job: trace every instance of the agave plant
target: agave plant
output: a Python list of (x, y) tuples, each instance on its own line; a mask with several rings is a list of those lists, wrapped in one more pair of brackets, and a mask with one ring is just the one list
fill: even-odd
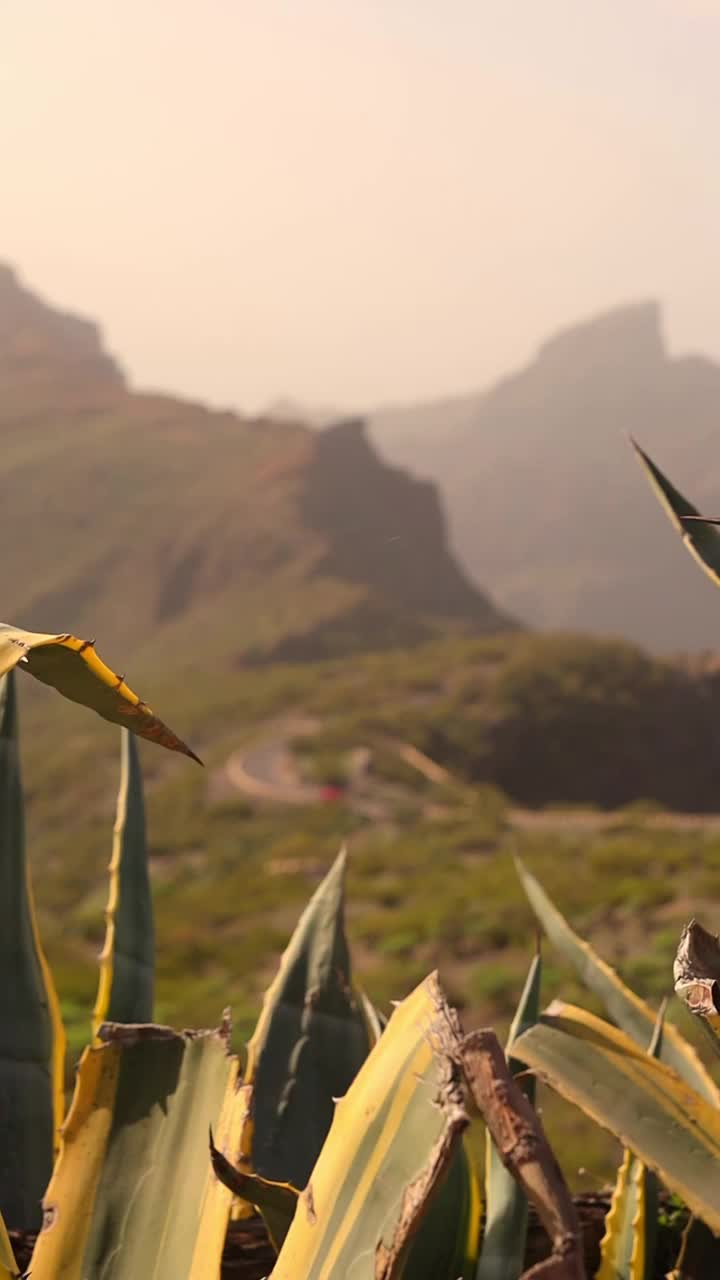
[[(42, 1224), (30, 1263), (33, 1280), (120, 1280), (148, 1273), (160, 1280), (217, 1280), (229, 1220), (261, 1213), (275, 1257), (273, 1280), (518, 1280), (523, 1273), (530, 1202), (549, 1233), (550, 1256), (526, 1273), (526, 1280), (582, 1280), (585, 1272), (577, 1213), (532, 1105), (535, 1074), (617, 1136), (626, 1147), (608, 1217), (598, 1280), (652, 1280), (658, 1180), (693, 1211), (676, 1269), (676, 1278), (714, 1273), (720, 1224), (720, 1093), (710, 1073), (674, 1026), (645, 1005), (573, 930), (524, 865), (517, 864), (522, 885), (546, 934), (604, 1005), (612, 1023), (560, 1002), (541, 1013), (541, 959), (534, 957), (504, 1054), (490, 1030), (464, 1034), (433, 973), (396, 1007), (387, 1025), (354, 980), (344, 923), (346, 853), (342, 851), (307, 906), (270, 985), (242, 1074), (229, 1048), (229, 1020), (214, 1032), (179, 1032), (152, 1023), (154, 947), (140, 770), (133, 737), (123, 730), (121, 783), (112, 850), (106, 930), (89, 1046), (80, 1060), (71, 1108), (64, 1114), (64, 1039), (56, 996), (37, 930), (24, 842), (14, 665), (146, 737), (193, 755), (82, 642), (66, 635), (33, 637), (6, 627), (0, 644), (0, 887), (8, 907), (0, 954), (14, 981), (5, 983), (0, 1031), (0, 1085), (3, 1137), (12, 1159), (0, 1163), (0, 1208), (9, 1227), (33, 1233)], [(720, 972), (698, 962), (697, 929), (689, 931), (677, 990), (712, 1023)], [(473, 1167), (466, 1139), (471, 1124), (486, 1125), (488, 1150), (483, 1179)], [(0, 1220), (0, 1277), (18, 1275), (7, 1233)]]
[[(481, 1188), (463, 1136), (477, 1107), (472, 1100), (490, 1050), (474, 1045), (473, 1070), (468, 1072), (466, 1042), (433, 974), (396, 1008), (388, 1026), (353, 980), (344, 923), (346, 853), (341, 852), (309, 903), (289, 943), (250, 1043), (244, 1078), (229, 1048), (229, 1022), (215, 1032), (177, 1032), (153, 1024), (153, 924), (140, 768), (134, 738), (122, 731), (121, 777), (110, 864), (105, 943), (101, 953), (91, 1042), (79, 1062), (73, 1099), (66, 1114), (62, 1089), (65, 1041), (57, 998), (37, 928), (24, 840), (15, 675), (11, 668), (0, 680), (0, 878), (7, 910), (0, 952), (15, 981), (5, 984), (0, 1036), (3, 1139), (13, 1159), (0, 1165), (0, 1206), (6, 1224), (27, 1235), (39, 1231), (30, 1264), (34, 1280), (98, 1276), (114, 1280), (149, 1272), (161, 1279), (218, 1277), (229, 1216), (260, 1210), (278, 1255), (273, 1275), (405, 1275), (410, 1280), (475, 1278), (481, 1250)], [(519, 1275), (524, 1249), (524, 1190), (495, 1160), (487, 1172), (494, 1248), (511, 1243)], [(519, 1014), (518, 1028), (535, 1018), (540, 964), (536, 958)], [(7, 1231), (0, 1218), (0, 1267), (17, 1276)], [(212, 1130), (211, 1161), (207, 1153), (207, 1127)]]
[(677, 1195), (711, 1231), (695, 1228), (694, 1235), (702, 1240), (708, 1276), (720, 1262), (720, 1248), (711, 1233), (720, 1229), (720, 1091), (707, 1068), (677, 1028), (645, 1004), (571, 927), (519, 859), (517, 868), (528, 900), (545, 932), (582, 981), (605, 1006), (612, 1023), (574, 1006), (556, 1000), (515, 1043), (512, 1052), (557, 1092), (618, 1138), (626, 1148), (613, 1195), (597, 1280), (650, 1280), (653, 1276), (657, 1188), (655, 1178)]

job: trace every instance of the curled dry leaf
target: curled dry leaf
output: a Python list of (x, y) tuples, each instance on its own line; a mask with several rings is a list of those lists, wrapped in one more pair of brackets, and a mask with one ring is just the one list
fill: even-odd
[(717, 1031), (720, 1027), (720, 940), (701, 925), (698, 921), (694, 919), (683, 929), (673, 968), (676, 993), (685, 1003), (692, 1013), (702, 1016)]
[(483, 1117), (500, 1157), (533, 1203), (552, 1243), (552, 1255), (523, 1274), (522, 1280), (585, 1280), (582, 1233), (572, 1197), (545, 1135), (537, 1113), (511, 1072), (495, 1033), (490, 1030), (479, 1030), (464, 1037), (461, 1046), (461, 1061), (467, 1084), (475, 1104)]
[(202, 764), (199, 758), (152, 710), (127, 684), (124, 677), (108, 667), (95, 650), (94, 641), (81, 639), (69, 633), (51, 634), (26, 631), (5, 623), (0, 623), (0, 675), (6, 674), (19, 664), (21, 670), (56, 689), (68, 699), (92, 709), (104, 719), (127, 728), (137, 735), (173, 751), (182, 753)]

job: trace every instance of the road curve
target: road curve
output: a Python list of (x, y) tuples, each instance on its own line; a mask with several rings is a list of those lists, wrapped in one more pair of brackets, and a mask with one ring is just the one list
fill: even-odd
[(315, 722), (297, 719), (279, 723), (261, 739), (231, 754), (225, 765), (226, 776), (233, 786), (247, 795), (283, 804), (298, 805), (312, 805), (321, 801), (322, 787), (304, 782), (301, 778), (289, 745), (293, 738), (312, 731)]
[[(285, 805), (311, 806), (323, 800), (323, 787), (302, 780), (290, 746), (293, 739), (314, 732), (318, 722), (297, 717), (277, 722), (257, 741), (231, 754), (225, 765), (226, 778), (236, 789), (251, 797)], [(506, 815), (510, 825), (519, 830), (565, 832), (569, 834), (591, 834), (613, 829), (623, 817), (632, 822), (632, 815), (616, 811), (577, 808), (537, 810), (511, 807)], [(642, 817), (642, 824), (652, 829), (682, 831), (720, 831), (720, 814), (695, 814), (658, 811)], [(398, 743), (399, 754), (409, 764), (417, 768), (432, 781), (441, 782), (450, 779), (448, 772), (411, 747)], [(352, 807), (372, 818), (381, 818), (386, 811), (378, 796), (374, 800), (365, 793), (351, 798)], [(370, 753), (359, 747), (355, 753), (360, 775), (366, 772)]]

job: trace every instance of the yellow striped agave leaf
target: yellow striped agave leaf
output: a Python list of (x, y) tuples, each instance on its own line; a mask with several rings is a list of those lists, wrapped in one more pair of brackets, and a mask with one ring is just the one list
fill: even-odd
[(656, 1224), (657, 1204), (648, 1205), (647, 1180), (655, 1176), (627, 1149), (619, 1169), (605, 1226), (605, 1234), (601, 1243), (601, 1262), (594, 1280), (652, 1280), (654, 1252), (654, 1228)]
[[(486, 1208), (485, 1224), (476, 1280), (517, 1280), (522, 1273), (527, 1234), (528, 1216), (528, 1202), (523, 1190), (502, 1161), (488, 1132), (486, 1142), (486, 1157), (485, 1180)], [(510, 1069), (515, 1076), (525, 1065), (511, 1055), (513, 1042), (529, 1027), (537, 1021), (540, 1011), (541, 958), (539, 952), (533, 959), (509, 1034), (506, 1049)], [(535, 1084), (533, 1076), (527, 1076), (522, 1083), (523, 1090), (534, 1103)]]
[[(515, 858), (518, 874), (533, 911), (551, 942), (565, 957), (575, 970), (579, 978), (602, 1002), (612, 1020), (644, 1050), (651, 1041), (656, 1019), (652, 1009), (625, 984), (619, 976), (595, 951), (590, 945), (575, 933), (534, 876), (525, 867), (520, 858)], [(693, 1048), (672, 1024), (665, 1025), (660, 1052), (660, 1059), (671, 1067), (705, 1098), (720, 1107), (720, 1091)]]
[(333, 1119), (335, 1099), (346, 1093), (377, 1037), (377, 1028), (370, 1025), (367, 1002), (353, 989), (349, 951), (344, 928), (346, 854), (343, 849), (309, 902), (282, 958), (278, 973), (265, 996), (262, 1012), (249, 1046), (245, 1082), (248, 1095), (248, 1120), (242, 1136), (241, 1155), (261, 1177), (302, 1188), (306, 1185)]
[(135, 1280), (144, 1275), (156, 1280), (217, 1280), (231, 1204), (231, 1193), (214, 1177), (207, 1154), (208, 1123), (213, 1125), (223, 1150), (237, 1141), (241, 1109), (237, 1087), (238, 1062), (226, 1051), (229, 1031), (176, 1033), (164, 1027), (107, 1025), (100, 1031), (106, 1042), (86, 1049), (80, 1064), (74, 1097), (63, 1132), (62, 1149), (43, 1203), (44, 1219), (30, 1268), (34, 1280), (80, 1280), (102, 1276), (103, 1280)]
[(16, 1263), (12, 1246), (5, 1223), (0, 1214), (0, 1280), (16, 1280), (20, 1275)]
[(687, 549), (703, 570), (716, 584), (720, 586), (720, 531), (714, 526), (719, 522), (703, 518), (695, 506), (680, 493), (636, 442), (632, 441), (635, 452), (659, 501), (673, 525), (680, 534)]
[[(300, 1198), (293, 1221), (272, 1274), (274, 1280), (394, 1280), (402, 1274), (408, 1250), (432, 1196), (448, 1172), (468, 1122), (459, 1074), (460, 1034), (434, 973), (396, 1008), (387, 1027), (343, 1099), (338, 1102), (332, 1126), (310, 1180)], [(435, 1280), (455, 1280), (455, 1276), (437, 1276)]]
[(720, 1231), (720, 1111), (663, 1062), (649, 1056), (622, 1031), (579, 1008), (557, 1002), (515, 1042), (515, 1054), (563, 1096), (586, 1112), (594, 1121), (609, 1130), (691, 1208), (715, 1231)]
[(129, 687), (122, 676), (118, 675), (101, 660), (95, 650), (93, 641), (83, 640), (68, 633), (52, 634), (30, 632), (0, 622), (0, 675), (6, 674), (20, 662), (22, 669), (42, 682), (55, 688), (67, 698), (92, 709), (104, 719), (128, 728), (138, 735), (174, 751), (180, 752), (202, 764), (193, 751), (173, 733)]
[[(626, 1151), (618, 1173), (605, 1226), (605, 1233), (601, 1243), (601, 1262), (595, 1280), (653, 1280), (657, 1231), (659, 1188), (657, 1177), (630, 1151)], [(666, 1002), (662, 1003), (658, 1016), (656, 1026), (648, 1053), (657, 1058), (661, 1046)]]
[(93, 1017), (93, 1034), (104, 1021), (120, 1023), (148, 1023), (152, 1021), (154, 997), (154, 924), (146, 842), (143, 790), (137, 740), (127, 729), (121, 729), (121, 777), (109, 870), (110, 885), (106, 918), (106, 936), (100, 959), (100, 973), (98, 991)]
[(55, 989), (39, 938), (25, 844), (24, 811), (18, 737), (17, 690), (13, 672), (0, 679), (0, 909), (2, 924), (0, 931), (0, 1093), (2, 1111), (4, 1156), (0, 1164), (0, 1211), (12, 1229), (37, 1230), (41, 1220), (40, 1203), (52, 1170), (53, 1153), (63, 1114), (65, 1036)]

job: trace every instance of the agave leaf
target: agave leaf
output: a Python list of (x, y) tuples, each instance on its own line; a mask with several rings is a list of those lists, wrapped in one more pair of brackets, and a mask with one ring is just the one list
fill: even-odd
[(365, 1017), (369, 1049), (375, 1046), (387, 1024), (387, 1019), (370, 1001), (364, 991), (359, 985), (355, 983), (355, 993)]
[[(709, 1020), (704, 1019), (700, 1024), (703, 1031), (705, 1038), (713, 1052), (716, 1056), (720, 1057), (720, 1025), (716, 1024), (711, 1025)], [(718, 1029), (714, 1028), (718, 1025)]]
[(278, 1252), (286, 1236), (296, 1209), (299, 1190), (287, 1183), (274, 1182), (236, 1167), (215, 1147), (211, 1131), (210, 1140), (210, 1150), (212, 1166), (217, 1177), (235, 1196), (252, 1205), (262, 1214), (273, 1246)]
[[(520, 859), (515, 858), (517, 870), (531, 906), (550, 940), (572, 965), (581, 981), (601, 1000), (611, 1018), (643, 1049), (649, 1044), (655, 1024), (655, 1016), (651, 1008), (632, 991), (609, 965), (601, 959), (592, 947), (575, 933), (536, 879), (524, 866)], [(671, 1067), (696, 1090), (716, 1106), (720, 1106), (720, 1091), (692, 1047), (671, 1023), (664, 1027), (660, 1054), (661, 1060)]]
[(691, 503), (677, 490), (636, 442), (632, 441), (637, 456), (662, 506), (673, 525), (680, 534), (687, 549), (703, 570), (716, 584), (720, 586), (720, 533), (713, 522), (704, 520), (695, 506)]
[[(232, 1193), (217, 1177), (210, 1173), (200, 1211), (200, 1216), (189, 1280), (217, 1280), (219, 1268), (218, 1261), (222, 1256), (232, 1209)], [(228, 1060), (225, 1096), (221, 1108), (216, 1132), (218, 1156), (223, 1159), (237, 1151), (246, 1112), (246, 1101), (240, 1083), (240, 1062), (235, 1056)], [(227, 1047), (230, 1037), (229, 1011), (225, 1010), (220, 1031), (215, 1036)], [(210, 1117), (210, 1132), (212, 1136), (213, 1125)]]
[[(403, 1280), (436, 1280), (443, 1275), (458, 1280), (470, 1280), (474, 1275), (479, 1247), (481, 1212), (481, 1198), (477, 1173), (468, 1146), (463, 1142), (453, 1159), (448, 1173), (439, 1191), (434, 1197), (411, 1245), (403, 1274)], [(368, 1000), (364, 992), (358, 987), (358, 992), (369, 1026), (371, 1047), (376, 1044), (388, 1021)]]
[(374, 1037), (369, 1028), (367, 1009), (352, 988), (349, 949), (344, 930), (344, 905), (346, 854), (342, 851), (308, 904), (282, 958), (278, 974), (265, 995), (261, 1016), (249, 1045), (245, 1081), (250, 1090), (249, 1114), (241, 1142), (241, 1163), (248, 1161), (254, 1172), (269, 1180), (305, 1187), (333, 1120), (334, 1100), (345, 1094), (368, 1054)]
[(42, 682), (55, 688), (67, 698), (96, 711), (102, 718), (128, 728), (138, 735), (174, 751), (178, 751), (201, 763), (192, 750), (173, 733), (129, 687), (122, 676), (116, 674), (97, 655), (92, 641), (84, 641), (67, 633), (53, 635), (26, 631), (0, 622), (0, 676), (7, 673), (20, 663), (22, 669)]
[[(480, 1258), (476, 1274), (477, 1280), (516, 1280), (522, 1273), (527, 1234), (528, 1214), (528, 1201), (521, 1187), (502, 1161), (488, 1131), (486, 1141), (485, 1193), (487, 1209)], [(509, 1054), (514, 1042), (525, 1030), (536, 1023), (540, 1010), (541, 958), (539, 952), (533, 959), (509, 1034), (506, 1049), (513, 1075), (524, 1069), (524, 1065)], [(534, 1102), (535, 1084), (533, 1076), (528, 1076), (521, 1082), (526, 1096)]]
[(63, 1115), (65, 1036), (55, 988), (40, 943), (25, 844), (23, 796), (19, 752), (16, 681), (12, 672), (0, 679), (0, 908), (3, 912), (0, 933), (0, 1067), (0, 1089), (5, 1157), (0, 1164), (0, 1211), (12, 1228), (27, 1231), (40, 1228), (40, 1203), (52, 1169), (53, 1152)]
[(646, 1269), (646, 1253), (645, 1246), (649, 1215), (647, 1211), (645, 1178), (650, 1176), (642, 1163), (626, 1149), (618, 1172), (610, 1206), (606, 1219), (604, 1236), (601, 1245), (601, 1261), (595, 1280), (651, 1280), (652, 1273)]
[(701, 1024), (709, 1033), (710, 1042), (719, 1053), (718, 1036), (720, 1032), (720, 940), (701, 925), (697, 920), (693, 919), (683, 930), (674, 963), (673, 970), (676, 992), (692, 1013), (701, 1018)]
[(143, 790), (137, 740), (126, 728), (121, 733), (121, 777), (109, 870), (110, 879), (105, 942), (100, 958), (99, 986), (93, 1017), (93, 1033), (106, 1021), (121, 1023), (149, 1023), (153, 1016), (154, 992), (154, 923), (146, 844)]
[(0, 1214), (0, 1280), (17, 1280), (20, 1274), (18, 1270), (12, 1246), (5, 1223)]
[(479, 1249), (482, 1211), (480, 1188), (477, 1173), (467, 1143), (463, 1141), (453, 1157), (448, 1172), (439, 1189), (433, 1197), (411, 1244), (402, 1274), (403, 1280), (470, 1280), (474, 1277)]
[[(631, 1152), (626, 1150), (618, 1173), (609, 1211), (606, 1218), (605, 1233), (601, 1243), (601, 1261), (596, 1280), (653, 1280), (657, 1227), (659, 1191), (657, 1177)], [(656, 1058), (659, 1054), (663, 1032), (666, 1002), (663, 1002), (657, 1018), (656, 1027), (648, 1053)]]
[(73, 1102), (64, 1128), (61, 1153), (44, 1200), (44, 1225), (36, 1243), (31, 1266), (33, 1280), (81, 1280), (94, 1275), (107, 1280), (137, 1280), (141, 1276), (153, 1276), (154, 1280), (209, 1280), (218, 1277), (232, 1194), (214, 1178), (207, 1158), (207, 1121), (214, 1124), (223, 1147), (237, 1137), (237, 1061), (227, 1054), (227, 1031), (177, 1034), (163, 1027), (105, 1025), (100, 1034), (107, 1042), (87, 1048), (80, 1063)]
[[(468, 1146), (464, 1140), (452, 1161), (447, 1175), (429, 1207), (411, 1244), (403, 1273), (403, 1280), (436, 1280), (440, 1277), (451, 1277), (455, 1280), (473, 1280), (479, 1250), (482, 1207), (478, 1175)], [(360, 992), (372, 1033), (372, 1045), (376, 1044), (388, 1020), (370, 1004), (364, 994)]]
[(456, 1018), (448, 1008), (434, 973), (396, 1008), (385, 1031), (337, 1108), (329, 1135), (306, 1187), (273, 1272), (273, 1280), (318, 1280), (322, 1278), (353, 1276), (353, 1280), (394, 1280), (402, 1274), (408, 1247), (431, 1197), (448, 1170), (468, 1122), (459, 1075), (460, 1038)]
[(613, 1134), (681, 1197), (688, 1207), (716, 1231), (720, 1230), (720, 1112), (663, 1062), (650, 1057), (623, 1032), (584, 1010), (558, 1002), (515, 1042), (515, 1053), (554, 1088)]
[(540, 1280), (541, 1275), (549, 1280), (585, 1280), (581, 1228), (576, 1208), (564, 1177), (545, 1135), (540, 1118), (510, 1069), (508, 1061), (494, 1032), (486, 1027), (463, 1036), (460, 1048), (460, 1060), (469, 1095), (491, 1134), (499, 1153), (534, 1207), (551, 1243), (551, 1253), (547, 1258), (523, 1274), (522, 1280)]

